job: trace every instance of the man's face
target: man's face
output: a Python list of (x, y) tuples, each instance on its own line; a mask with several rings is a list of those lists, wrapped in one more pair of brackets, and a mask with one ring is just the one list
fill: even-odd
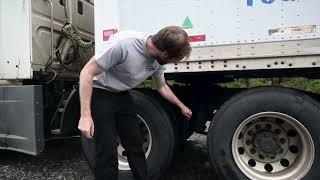
[(158, 62), (161, 66), (162, 65), (170, 63), (177, 63), (181, 60), (180, 59), (174, 58), (170, 58), (167, 52), (163, 52), (159, 51), (159, 53), (157, 53), (154, 57)]
[(168, 57), (162, 52), (158, 53), (157, 53), (154, 58), (157, 60), (160, 65), (168, 64), (167, 63), (167, 61)]

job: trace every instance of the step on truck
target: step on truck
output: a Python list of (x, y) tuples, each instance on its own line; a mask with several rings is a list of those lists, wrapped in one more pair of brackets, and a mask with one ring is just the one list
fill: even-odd
[[(89, 1), (85, 0), (64, 1), (52, 0), (13, 0), (0, 2), (1, 15), (0, 22), (0, 71), (2, 82), (0, 89), (0, 128), (0, 148), (23, 152), (36, 155), (42, 152), (45, 140), (52, 138), (80, 135), (76, 129), (79, 116), (79, 100), (77, 86), (78, 73), (82, 66), (85, 54), (89, 56), (94, 34), (95, 46), (95, 54), (101, 54), (110, 44), (112, 35), (126, 30), (154, 33), (165, 26), (172, 25), (182, 26), (188, 34), (192, 47), (191, 57), (181, 62), (164, 66), (166, 79), (176, 83), (171, 86), (178, 97), (192, 109), (193, 117), (189, 121), (183, 118), (178, 109), (161, 98), (158, 93), (150, 88), (138, 88), (131, 91), (138, 110), (137, 118), (141, 120), (140, 130), (143, 135), (145, 152), (150, 175), (156, 179), (163, 174), (183, 147), (185, 140), (194, 132), (207, 134), (208, 155), (214, 171), (223, 179), (292, 180), (301, 179), (312, 180), (320, 178), (320, 158), (319, 154), (320, 126), (320, 96), (316, 93), (271, 85), (257, 88), (226, 88), (219, 83), (231, 82), (239, 78), (264, 78), (303, 77), (309, 79), (319, 79), (320, 55), (320, 10), (320, 2), (316, 0), (303, 1), (299, 0), (241, 0), (237, 1), (199, 0), (194, 1), (178, 0), (142, 0), (138, 1), (124, 0)], [(118, 153), (119, 179), (132, 179), (125, 152), (119, 140)], [(93, 141), (82, 137), (82, 145), (89, 164), (93, 168), (94, 156)]]

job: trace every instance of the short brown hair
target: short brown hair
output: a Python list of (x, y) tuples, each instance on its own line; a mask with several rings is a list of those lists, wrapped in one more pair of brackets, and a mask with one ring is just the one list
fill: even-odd
[(169, 26), (162, 29), (156, 34), (152, 37), (152, 42), (155, 47), (161, 51), (167, 51), (168, 54), (170, 58), (176, 58), (181, 60), (182, 58), (187, 57), (190, 55), (191, 49), (190, 44), (188, 38), (188, 34), (181, 28), (177, 26)]

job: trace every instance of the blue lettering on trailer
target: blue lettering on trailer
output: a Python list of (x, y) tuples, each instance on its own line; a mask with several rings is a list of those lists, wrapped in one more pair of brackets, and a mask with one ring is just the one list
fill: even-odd
[(274, 2), (276, 0), (262, 0), (263, 3), (270, 4)]
[[(275, 0), (260, 0), (264, 3), (267, 4), (272, 4)], [(247, 6), (253, 6), (253, 0), (247, 0)], [(281, 0), (287, 2), (290, 0)], [(292, 0), (290, 1), (294, 1), (296, 0)]]

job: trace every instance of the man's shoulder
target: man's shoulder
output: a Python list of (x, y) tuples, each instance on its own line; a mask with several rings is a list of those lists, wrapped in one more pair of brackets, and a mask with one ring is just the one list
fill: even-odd
[[(129, 30), (131, 31), (121, 31), (117, 33), (110, 36), (109, 42), (104, 47), (104, 52), (105, 52), (112, 48), (117, 48), (115, 49), (121, 48), (123, 53), (126, 53), (128, 49), (130, 49), (134, 48), (140, 50), (138, 51), (143, 50), (143, 45), (148, 37), (150, 36), (148, 33), (135, 31)], [(96, 56), (99, 57), (102, 55), (102, 54), (98, 55)]]

